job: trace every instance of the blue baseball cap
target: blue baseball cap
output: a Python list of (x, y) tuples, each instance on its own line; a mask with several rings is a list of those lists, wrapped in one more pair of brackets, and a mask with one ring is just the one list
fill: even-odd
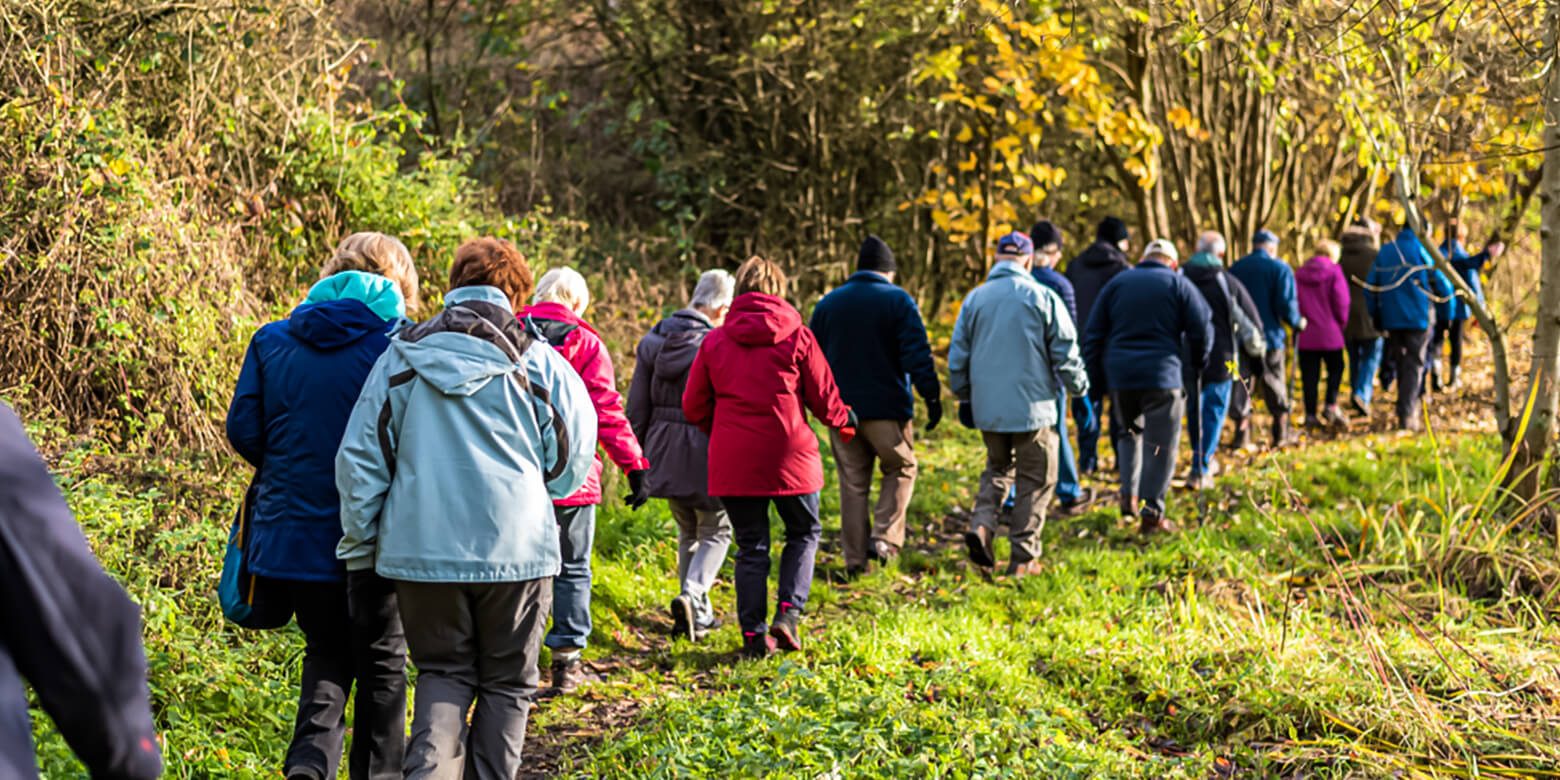
[(1253, 246), (1258, 246), (1263, 244), (1270, 243), (1277, 245), (1279, 242), (1277, 235), (1271, 231), (1266, 229), (1262, 229), (1257, 231), (1252, 241)]
[(1021, 256), (1033, 254), (1034, 249), (1033, 244), (1029, 236), (1021, 232), (1014, 231), (999, 238), (997, 242), (997, 256)]

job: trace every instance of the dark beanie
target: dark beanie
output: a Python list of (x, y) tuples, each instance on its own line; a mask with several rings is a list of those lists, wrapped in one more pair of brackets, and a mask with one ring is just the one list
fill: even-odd
[(1119, 218), (1112, 216), (1107, 216), (1099, 223), (1096, 234), (1097, 240), (1108, 242), (1114, 244), (1129, 239), (1130, 235), (1126, 224)]
[(1048, 246), (1054, 244), (1060, 249), (1064, 248), (1064, 240), (1062, 232), (1052, 223), (1046, 220), (1042, 220), (1035, 223), (1029, 233), (1032, 243), (1037, 250), (1043, 249)]
[(893, 273), (898, 269), (892, 252), (882, 239), (874, 235), (869, 235), (863, 243), (859, 252), (857, 269), (863, 271), (872, 271), (882, 273)]

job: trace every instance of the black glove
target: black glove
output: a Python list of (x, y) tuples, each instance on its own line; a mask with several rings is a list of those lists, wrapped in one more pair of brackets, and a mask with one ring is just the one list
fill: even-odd
[(940, 399), (933, 398), (926, 400), (927, 418), (928, 419), (926, 429), (928, 433), (936, 429), (942, 419), (944, 411), (942, 403)]
[(1387, 330), (1384, 326), (1382, 317), (1378, 315), (1372, 316), (1372, 325), (1375, 330), (1384, 334)]
[(972, 406), (970, 402), (961, 400), (959, 404), (958, 415), (959, 421), (965, 428), (974, 429), (976, 427), (973, 416)]
[(637, 509), (646, 504), (649, 498), (645, 491), (645, 477), (648, 471), (644, 469), (638, 469), (627, 472), (627, 477), (630, 487), (630, 494), (624, 498), (625, 503), (632, 509)]

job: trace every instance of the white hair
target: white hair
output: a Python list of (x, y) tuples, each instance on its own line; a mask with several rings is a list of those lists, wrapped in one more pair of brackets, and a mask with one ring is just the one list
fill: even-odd
[(1220, 255), (1224, 254), (1227, 248), (1225, 240), (1221, 234), (1215, 231), (1206, 231), (1200, 235), (1197, 244), (1197, 251), (1210, 253), (1216, 255)]
[(586, 281), (580, 273), (569, 267), (561, 267), (548, 270), (538, 282), (533, 297), (533, 303), (554, 302), (568, 307), (578, 315), (583, 315), (590, 302), (590, 295)]
[(719, 269), (703, 272), (700, 277), (689, 303), (690, 308), (698, 308), (712, 311), (731, 304), (734, 298), (735, 279), (729, 272)]

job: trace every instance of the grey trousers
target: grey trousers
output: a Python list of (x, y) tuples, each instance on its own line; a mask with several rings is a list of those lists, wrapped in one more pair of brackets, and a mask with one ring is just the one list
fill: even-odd
[(397, 582), (397, 592), (411, 658), (417, 668), (412, 732), (405, 759), (405, 778), (421, 780), (513, 780), (519, 771), (531, 697), (537, 691), (541, 642), (551, 600), (551, 577), (519, 582), (495, 583), (447, 583)]
[(1011, 563), (1023, 563), (1037, 559), (1041, 553), (1041, 534), (1045, 520), (1045, 513), (1051, 502), (1057, 484), (1059, 440), (1056, 428), (1020, 433), (1003, 433), (981, 432), (987, 452), (986, 468), (982, 475), (972, 517), (972, 526), (994, 532), (998, 513), (1016, 479), (1017, 495), (1010, 523)]
[(1114, 421), (1122, 430), (1119, 451), (1121, 493), (1124, 499), (1141, 501), (1143, 513), (1164, 517), (1165, 501), (1175, 467), (1185, 401), (1184, 389), (1169, 390), (1128, 390), (1112, 392)]
[(1431, 336), (1430, 330), (1390, 330), (1386, 336), (1384, 360), (1395, 366), (1397, 371), (1398, 394), (1396, 404), (1396, 410), (1400, 427), (1417, 429), (1421, 426), (1420, 408), (1427, 349)]
[(668, 505), (678, 528), (678, 575), (681, 594), (686, 596), (693, 602), (696, 624), (707, 627), (714, 619), (714, 611), (708, 596), (723, 564), (732, 540), (732, 527), (725, 509), (706, 510), (691, 502), (669, 498)]

